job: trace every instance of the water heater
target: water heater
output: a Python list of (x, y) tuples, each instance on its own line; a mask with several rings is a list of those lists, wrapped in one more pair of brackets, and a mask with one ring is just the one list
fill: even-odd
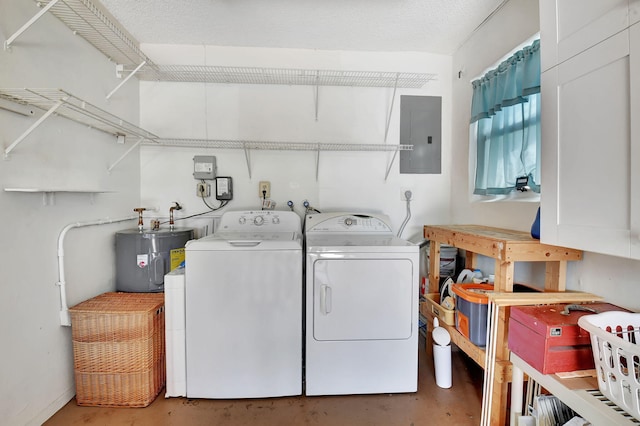
[(124, 230), (116, 233), (116, 290), (126, 292), (164, 292), (164, 276), (184, 260), (184, 247), (186, 242), (194, 238), (194, 229), (182, 228), (174, 229), (144, 230), (134, 229)]

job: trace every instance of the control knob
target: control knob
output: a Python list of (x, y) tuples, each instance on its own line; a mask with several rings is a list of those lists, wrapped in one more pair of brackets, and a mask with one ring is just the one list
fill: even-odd
[(280, 221), (279, 217), (275, 216), (274, 218), (273, 216), (272, 223), (275, 224), (279, 224), (280, 222)]
[(242, 225), (246, 223), (246, 218), (243, 216), (242, 215), (239, 219), (239, 225), (240, 223)]
[(353, 225), (353, 219), (351, 218), (347, 218), (344, 220), (344, 224), (347, 226), (349, 226)]
[(261, 216), (256, 216), (254, 219), (254, 224), (258, 226), (262, 225), (264, 222), (264, 218)]

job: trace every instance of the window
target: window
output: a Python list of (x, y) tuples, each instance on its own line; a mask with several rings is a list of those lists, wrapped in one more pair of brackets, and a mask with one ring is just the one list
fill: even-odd
[(518, 190), (516, 184), (520, 178), (526, 177), (526, 189), (540, 193), (540, 78), (539, 39), (530, 45), (520, 50), (504, 61), (495, 69), (488, 72), (482, 77), (472, 82), (473, 92), (470, 132), (470, 153), (474, 153), (475, 167), (474, 194), (484, 196), (501, 196), (510, 194)]

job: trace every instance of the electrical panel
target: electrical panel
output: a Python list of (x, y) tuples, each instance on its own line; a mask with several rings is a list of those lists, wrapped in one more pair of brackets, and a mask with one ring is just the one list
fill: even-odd
[(400, 151), (399, 164), (400, 174), (441, 174), (442, 143), (441, 138), (442, 104), (442, 98), (438, 96), (414, 96), (402, 95), (400, 109), (400, 144), (413, 145), (413, 150)]
[(215, 179), (216, 175), (216, 156), (193, 156), (194, 166), (194, 170), (193, 175), (195, 179), (202, 180), (211, 180)]

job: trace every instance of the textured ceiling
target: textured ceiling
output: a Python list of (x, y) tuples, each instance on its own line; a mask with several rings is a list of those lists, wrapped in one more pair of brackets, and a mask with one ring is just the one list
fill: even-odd
[(199, 44), (227, 46), (293, 48), (339, 50), (387, 51), (417, 51), (446, 54), (452, 54), (483, 21), (507, 0), (134, 0), (100, 0), (110, 13), (141, 43), (176, 44)]

